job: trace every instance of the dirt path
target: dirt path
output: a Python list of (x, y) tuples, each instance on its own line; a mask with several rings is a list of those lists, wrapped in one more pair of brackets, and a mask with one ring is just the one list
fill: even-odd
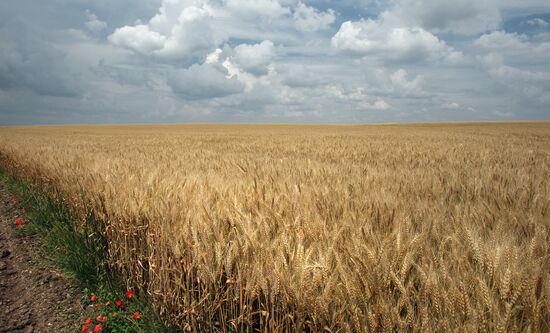
[(4, 184), (0, 183), (0, 333), (9, 332), (79, 332), (79, 321), (82, 308), (80, 302), (81, 295), (79, 288), (42, 258), (43, 253), (36, 239), (31, 236), (24, 236), (17, 230), (15, 222), (20, 213), (14, 205), (5, 190)]

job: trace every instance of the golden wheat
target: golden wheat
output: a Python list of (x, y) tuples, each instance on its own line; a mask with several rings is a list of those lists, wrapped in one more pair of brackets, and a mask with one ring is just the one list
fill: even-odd
[(0, 162), (11, 172), (31, 181), (63, 201), (83, 217), (87, 209), (104, 222), (110, 263), (132, 287), (145, 288), (160, 313), (183, 329), (191, 331), (347, 331), (382, 332), (405, 331), (548, 331), (550, 320), (550, 123), (464, 124), (356, 126), (325, 126), (245, 125), (8, 127), (0, 128)]

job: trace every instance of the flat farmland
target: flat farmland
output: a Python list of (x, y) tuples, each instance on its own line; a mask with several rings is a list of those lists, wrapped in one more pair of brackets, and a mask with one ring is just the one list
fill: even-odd
[(194, 331), (273, 331), (382, 332), (405, 331), (542, 332), (550, 328), (550, 123), (476, 123), (397, 125), (209, 125), (62, 126), (0, 127), (0, 163), (10, 172), (29, 181), (63, 201), (81, 217), (90, 211), (104, 227), (109, 263), (124, 278), (129, 287), (141, 289), (150, 295), (156, 309), (179, 327)]

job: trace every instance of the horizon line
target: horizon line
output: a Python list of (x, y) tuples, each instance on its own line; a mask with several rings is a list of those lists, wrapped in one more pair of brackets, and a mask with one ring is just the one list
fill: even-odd
[(369, 126), (392, 125), (421, 125), (454, 124), (497, 124), (501, 123), (505, 124), (520, 123), (550, 123), (550, 119), (522, 119), (520, 120), (472, 120), (450, 121), (427, 121), (395, 122), (382, 122), (360, 123), (296, 123), (274, 122), (185, 122), (169, 122), (163, 123), (159, 122), (141, 123), (47, 123), (25, 124), (0, 124), (0, 127), (58, 127), (81, 126), (174, 126), (197, 125), (241, 126), (245, 125), (256, 126)]

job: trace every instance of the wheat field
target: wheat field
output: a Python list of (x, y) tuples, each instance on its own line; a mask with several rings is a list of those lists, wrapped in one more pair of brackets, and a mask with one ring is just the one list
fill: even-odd
[(550, 328), (550, 122), (534, 123), (489, 123), (339, 126), (295, 125), (198, 125), (0, 127), (0, 156), (2, 165), (12, 173), (35, 183), (81, 214), (90, 209), (105, 225), (110, 264), (130, 286), (148, 292), (158, 312), (186, 331), (210, 331), (417, 332), (547, 332)]

